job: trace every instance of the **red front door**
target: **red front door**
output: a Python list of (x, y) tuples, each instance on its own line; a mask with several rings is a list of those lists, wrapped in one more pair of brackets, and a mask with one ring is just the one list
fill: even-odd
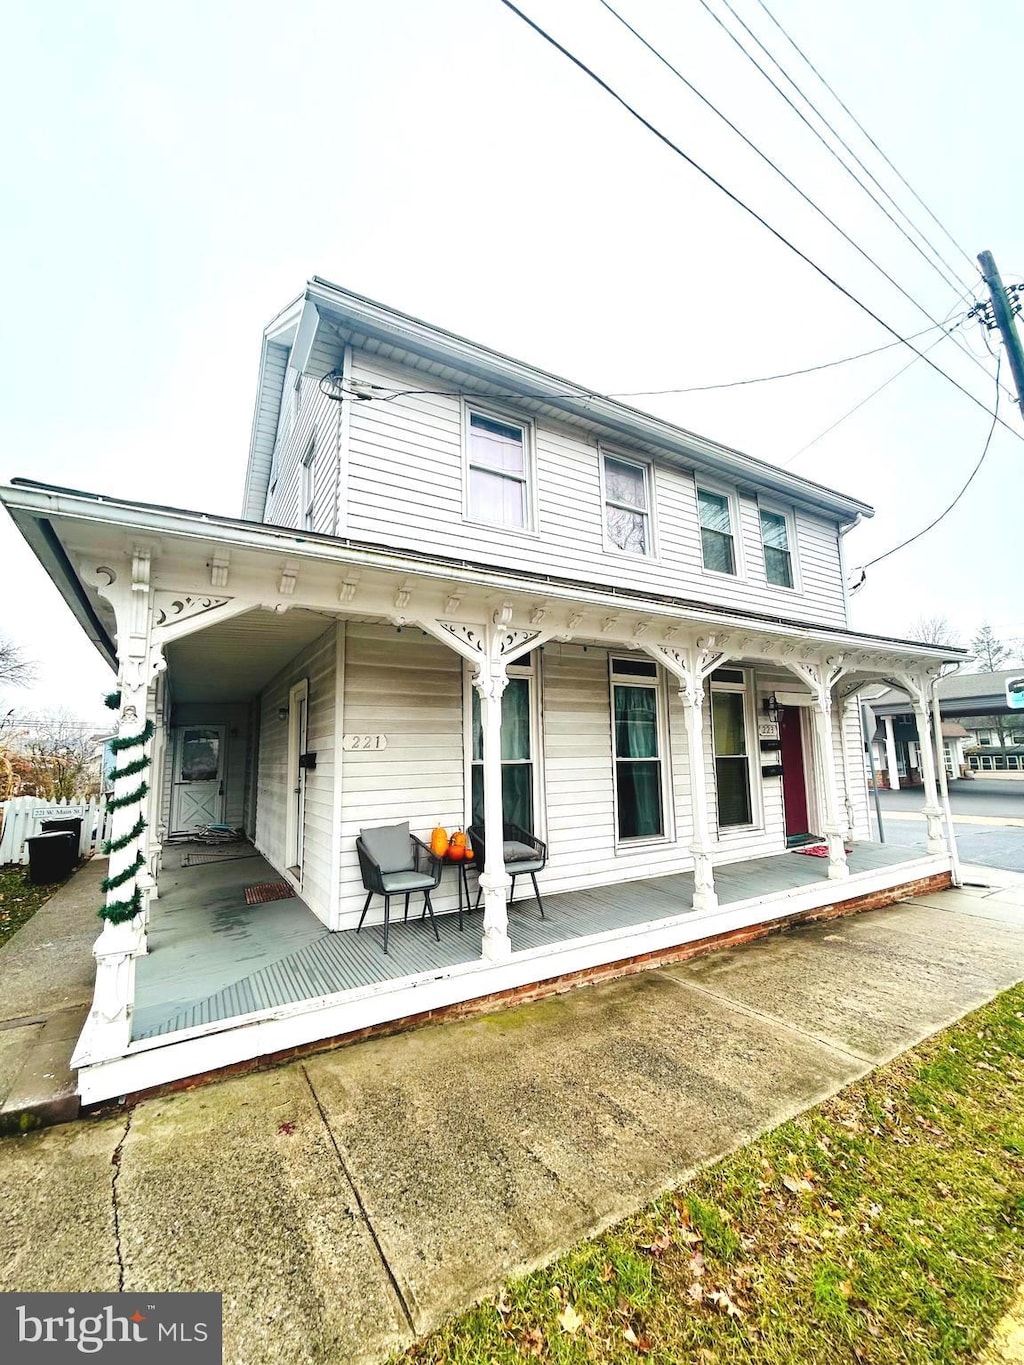
[(786, 837), (809, 833), (807, 796), (800, 707), (780, 707), (779, 714)]

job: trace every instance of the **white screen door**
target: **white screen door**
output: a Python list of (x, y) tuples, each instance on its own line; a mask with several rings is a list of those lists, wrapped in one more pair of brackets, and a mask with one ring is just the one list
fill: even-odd
[(224, 811), (224, 726), (181, 726), (174, 731), (174, 767), (172, 801), (172, 828), (174, 832), (187, 831), (201, 825), (222, 823)]

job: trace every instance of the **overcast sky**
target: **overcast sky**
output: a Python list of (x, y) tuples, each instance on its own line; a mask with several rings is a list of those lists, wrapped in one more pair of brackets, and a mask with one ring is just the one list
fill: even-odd
[[(239, 513), (263, 325), (316, 274), (604, 392), (662, 389), (738, 380), (816, 364), (885, 344), (890, 336), (650, 134), (496, 0), (393, 0), (155, 6), (66, 0), (35, 6), (4, 4), (5, 300), (8, 321), (0, 338), (0, 479), (18, 476), (232, 515)], [(905, 336), (963, 315), (978, 274), (871, 150), (753, 0), (730, 0), (945, 256), (964, 286), (933, 271), (838, 166), (696, 0), (619, 0), (622, 12), (919, 303), (910, 302), (783, 183), (594, 0), (522, 0), (521, 7), (595, 69), (662, 130)], [(1024, 271), (1024, 207), (1012, 131), (1019, 114), (1016, 82), (987, 74), (1021, 16), (1012, 0), (767, 0), (771, 9), (967, 253), (993, 249), (1008, 282)], [(921, 361), (809, 450), (798, 451), (914, 356), (903, 347), (803, 378), (719, 391), (628, 400), (675, 422), (867, 500), (878, 514), (847, 539), (853, 568), (927, 524), (955, 494), (982, 450), (990, 418)], [(986, 619), (1003, 635), (1024, 635), (1024, 606), (1011, 552), (1020, 543), (1021, 440), (999, 427), (978, 477), (950, 518), (918, 543), (874, 568), (852, 604), (856, 628), (900, 635), (920, 615), (945, 615), (967, 637)], [(41, 662), (38, 689), (10, 700), (98, 714), (111, 677), (6, 518), (0, 536), (7, 563), (0, 627)], [(978, 363), (944, 338), (929, 355), (988, 407), (995, 399), (994, 366), (977, 325), (959, 328)], [(1021, 416), (1005, 393), (1000, 413), (1020, 433)], [(722, 0), (706, 3), (736, 28)]]

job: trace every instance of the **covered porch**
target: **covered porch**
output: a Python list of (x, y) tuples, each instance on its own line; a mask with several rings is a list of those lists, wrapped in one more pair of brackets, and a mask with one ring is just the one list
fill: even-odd
[(89, 1069), (83, 1088), (83, 1101), (161, 1084), (201, 1071), (258, 1059), (398, 1021), (410, 1023), (472, 1000), (476, 1009), (492, 1008), (520, 988), (537, 982), (538, 993), (584, 983), (604, 967), (685, 955), (697, 944), (834, 907), (839, 911), (896, 900), (930, 879), (948, 879), (948, 860), (867, 842), (856, 844), (849, 855), (850, 875), (839, 890), (827, 876), (828, 860), (791, 852), (725, 864), (716, 875), (719, 905), (713, 912), (692, 910), (693, 874), (677, 873), (545, 897), (545, 920), (526, 893), (509, 908), (512, 957), (499, 964), (480, 959), (483, 911), (467, 912), (461, 933), (456, 912), (438, 916), (439, 943), (414, 904), (408, 923), (393, 923), (389, 955), (383, 955), (380, 926), (332, 932), (296, 897), (249, 906), (245, 888), (278, 879), (274, 868), (244, 842), (216, 849), (186, 844), (168, 848), (159, 913), (149, 932), (149, 954), (137, 961), (132, 1037), (123, 1057)]
[[(24, 517), (61, 540), (68, 594), (118, 671), (114, 816), (93, 1009), (76, 1052), (82, 1098), (89, 1103), (434, 1012), (615, 970), (793, 915), (854, 903), (951, 871), (931, 746), (933, 685), (947, 659), (935, 648), (664, 597), (464, 563), (131, 504), (112, 514), (81, 495), (26, 492)], [(481, 905), (458, 932), (454, 878), (443, 884), (441, 943), (419, 922), (396, 926), (391, 954), (381, 952), (378, 900), (362, 933), (354, 932), (365, 893), (354, 849), (361, 828), (404, 824), (415, 836), (476, 823), (487, 831)], [(924, 768), (929, 856), (905, 866), (903, 856), (859, 842), (869, 832), (857, 693), (880, 679), (898, 679), (912, 699)], [(526, 898), (509, 913), (502, 833), (511, 788), (530, 812), (530, 828), (550, 849), (541, 882), (550, 911), (545, 922)], [(248, 857), (185, 867), (170, 836), (193, 820), (202, 784), (249, 839)], [(238, 890), (262, 881), (284, 881), (294, 896), (248, 910)], [(785, 851), (788, 838), (811, 832), (828, 853), (821, 860)]]

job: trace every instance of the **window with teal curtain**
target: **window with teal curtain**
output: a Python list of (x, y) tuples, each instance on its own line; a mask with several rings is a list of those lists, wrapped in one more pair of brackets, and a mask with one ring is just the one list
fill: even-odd
[(613, 722), (619, 838), (625, 839), (661, 836), (664, 832), (656, 689), (651, 687), (615, 685), (613, 689)]
[(745, 723), (745, 698), (743, 692), (712, 690), (712, 711), (718, 814), (719, 828), (751, 824), (752, 814)]
[[(518, 824), (533, 833), (533, 769), (531, 747), (530, 683), (529, 677), (511, 677), (502, 700), (502, 792), (504, 821)], [(483, 746), (481, 712), (479, 696), (474, 687), (472, 691), (472, 759), (471, 796), (472, 824), (482, 824), (484, 816)]]
[(701, 532), (703, 562), (706, 569), (729, 574), (736, 574), (734, 546), (729, 499), (725, 496), (699, 489), (697, 494)]

